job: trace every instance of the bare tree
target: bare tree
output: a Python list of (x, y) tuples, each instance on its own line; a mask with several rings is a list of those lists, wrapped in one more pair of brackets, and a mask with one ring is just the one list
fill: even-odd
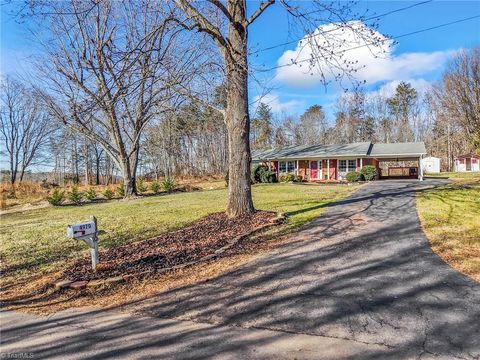
[(49, 21), (52, 37), (42, 42), (48, 54), (48, 60), (39, 65), (44, 79), (48, 79), (47, 90), (39, 91), (51, 114), (65, 125), (102, 146), (123, 175), (126, 198), (136, 193), (135, 181), (139, 157), (141, 137), (145, 127), (152, 118), (171, 106), (176, 93), (173, 89), (176, 85), (188, 83), (192, 69), (197, 62), (200, 53), (199, 49), (185, 46), (181, 48), (180, 43), (186, 43), (179, 28), (172, 20), (174, 10), (165, 3), (146, 1), (141, 6), (135, 2), (118, 2), (114, 1), (86, 2), (71, 0), (67, 2), (46, 3), (38, 11)]
[(227, 161), (227, 145), (225, 124), (222, 114), (207, 104), (191, 101), (186, 104), (155, 120), (148, 126), (145, 132), (143, 152), (146, 162), (156, 177), (162, 176), (191, 175), (195, 176), (202, 175), (214, 175), (225, 174)]
[[(225, 116), (229, 139), (229, 195), (226, 213), (231, 217), (254, 213), (250, 181), (250, 166), (251, 160), (249, 139), (250, 123), (248, 108), (248, 78), (249, 74), (248, 53), (248, 28), (259, 19), (266, 9), (274, 4), (275, 0), (263, 1), (254, 11), (247, 11), (247, 2), (236, 0), (197, 2), (185, 0), (174, 0), (178, 7), (182, 10), (185, 16), (177, 20), (186, 28), (208, 34), (216, 44), (223, 58), (227, 90), (227, 102)], [(329, 36), (335, 36), (333, 31), (329, 33), (318, 31), (318, 26), (326, 22), (331, 23), (337, 20), (336, 30), (346, 27), (353, 31), (357, 31), (347, 19), (351, 4), (338, 6), (329, 5), (320, 0), (305, 3), (281, 0), (277, 2), (285, 9), (287, 15), (297, 23), (308, 36), (306, 42), (312, 47), (312, 56), (308, 62), (313, 69), (315, 64), (321, 64), (316, 70), (322, 72), (322, 77), (327, 83), (326, 71), (335, 73), (334, 77), (338, 78), (345, 71), (356, 70), (352, 63), (343, 61), (341, 54), (334, 52), (329, 41)], [(373, 31), (361, 35), (368, 38), (367, 43), (372, 44), (379, 39), (373, 39)], [(319, 14), (325, 15), (321, 20)]]
[(38, 102), (32, 95), (31, 91), (18, 81), (10, 78), (7, 78), (2, 81), (0, 88), (1, 109), (0, 112), (0, 130), (5, 152), (8, 157), (10, 172), (10, 181), (13, 186), (18, 179), (21, 183), (26, 170), (38, 160), (51, 132), (55, 130), (46, 114), (42, 109)]
[(472, 147), (480, 148), (480, 48), (478, 47), (471, 50), (464, 50), (457, 54), (452, 60), (443, 76), (442, 83), (436, 89), (436, 94), (441, 103), (446, 110), (449, 117), (456, 120), (461, 125), (468, 136)]

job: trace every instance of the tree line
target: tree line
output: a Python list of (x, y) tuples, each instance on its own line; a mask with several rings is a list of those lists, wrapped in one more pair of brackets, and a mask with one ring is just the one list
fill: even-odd
[(328, 120), (322, 105), (313, 105), (298, 117), (287, 113), (273, 114), (268, 104), (260, 103), (252, 122), (251, 141), (253, 149), (260, 150), (298, 145), (335, 144), (358, 142), (378, 142), (383, 143), (424, 141), (429, 155), (441, 158), (443, 171), (453, 171), (453, 160), (455, 156), (467, 152), (480, 151), (480, 71), (480, 49), (476, 48), (468, 51), (461, 51), (452, 58), (440, 80), (430, 88), (420, 92), (407, 82), (400, 82), (391, 96), (380, 92), (368, 92), (361, 87), (339, 96), (336, 102), (334, 118)]
[[(284, 145), (359, 141), (374, 139), (389, 142), (432, 138), (430, 148), (441, 152), (441, 141), (428, 134), (428, 130), (447, 137), (451, 158), (457, 149), (478, 147), (478, 90), (478, 49), (458, 54), (429, 100), (421, 104), (417, 92), (407, 84), (400, 84), (394, 97), (374, 100), (360, 90), (339, 98), (334, 125), (327, 121), (320, 105), (313, 106), (297, 119), (288, 115), (274, 119), (267, 104), (261, 104), (256, 116), (251, 120), (247, 81), (253, 71), (249, 62), (248, 28), (276, 3), (305, 38), (313, 53), (307, 67), (318, 69), (325, 84), (346, 78), (355, 83), (356, 65), (328, 49), (341, 41), (341, 32), (348, 31), (374, 47), (386, 40), (365, 27), (352, 26), (366, 18), (351, 6), (314, 0), (308, 4), (269, 0), (247, 11), (247, 3), (235, 0), (199, 2), (180, 1), (160, 2), (75, 1), (55, 2), (36, 0), (21, 8), (36, 25), (32, 30), (43, 52), (35, 65), (35, 75), (27, 84), (12, 78), (2, 79), (1, 116), (2, 151), (8, 159), (11, 184), (21, 181), (26, 171), (36, 165), (50, 165), (59, 178), (71, 177), (74, 182), (107, 183), (123, 179), (125, 198), (136, 194), (136, 180), (139, 175), (163, 176), (217, 174), (229, 174), (229, 198), (226, 212), (230, 217), (254, 212), (250, 186), (250, 150)], [(338, 31), (318, 32), (317, 28), (327, 14)]]
[[(260, 102), (251, 121), (250, 143), (253, 150), (260, 150), (297, 145), (330, 144), (368, 141), (375, 142), (398, 142), (425, 141), (429, 155), (441, 157), (443, 170), (453, 171), (453, 157), (463, 152), (473, 151), (479, 147), (478, 101), (475, 97), (475, 87), (478, 82), (479, 49), (457, 54), (451, 61), (440, 82), (421, 94), (409, 82), (401, 82), (390, 97), (380, 93), (368, 93), (360, 88), (350, 93), (343, 94), (337, 98), (335, 116), (329, 121), (321, 105), (312, 105), (300, 117), (287, 113), (273, 114), (269, 104)], [(36, 94), (36, 90), (13, 78), (2, 79), (2, 95), (1, 132), (5, 147), (3, 153), (9, 164), (9, 180), (12, 184), (22, 181), (29, 168), (43, 164), (50, 167), (55, 182), (62, 185), (66, 182), (100, 185), (115, 183), (125, 176), (117, 162), (112, 159), (100, 142), (94, 141), (68, 126), (63, 126), (53, 118)], [(153, 178), (183, 176), (225, 175), (228, 168), (228, 137), (222, 113), (217, 109), (224, 109), (226, 100), (225, 88), (220, 86), (216, 89), (211, 106), (197, 101), (191, 101), (152, 119), (144, 129), (138, 143), (137, 167), (140, 175)]]

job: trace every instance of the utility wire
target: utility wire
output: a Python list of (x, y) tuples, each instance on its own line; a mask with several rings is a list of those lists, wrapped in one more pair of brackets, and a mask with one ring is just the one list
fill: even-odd
[[(463, 22), (474, 19), (480, 18), (480, 14), (477, 15), (449, 22), (415, 31), (403, 34), (382, 40), (379, 40), (379, 42), (383, 42), (397, 39), (436, 29)], [(307, 59), (301, 60), (295, 62), (276, 66), (266, 69), (259, 69), (256, 71), (266, 72), (280, 68), (291, 66), (296, 64), (310, 61), (315, 60), (320, 58), (311, 58)], [(354, 47), (343, 50), (336, 52), (331, 55), (336, 55), (360, 48), (377, 44), (377, 41), (372, 43), (364, 44)]]
[[(397, 12), (403, 11), (411, 8), (429, 3), (433, 1), (434, 0), (428, 0), (421, 2), (417, 3), (404, 7), (396, 9), (374, 16), (364, 19), (364, 21), (367, 21), (381, 18)], [(291, 41), (290, 41), (275, 45), (254, 51), (249, 54), (253, 55), (256, 54), (260, 52), (267, 51), (283, 46), (292, 44), (297, 42), (297, 40), (293, 40)], [(336, 29), (325, 30), (327, 31), (322, 32), (323, 34), (338, 30), (338, 28), (334, 28)], [(301, 15), (308, 15), (315, 12), (319, 12), (318, 11), (314, 11), (309, 13), (303, 14)], [(311, 36), (313, 35), (308, 35)]]

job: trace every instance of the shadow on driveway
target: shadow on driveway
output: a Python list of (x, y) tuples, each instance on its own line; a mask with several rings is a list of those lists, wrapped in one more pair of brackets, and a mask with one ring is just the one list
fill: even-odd
[(396, 359), (428, 357), (479, 359), (480, 355), (480, 285), (450, 268), (431, 250), (420, 226), (415, 207), (416, 192), (446, 182), (435, 179), (423, 182), (405, 180), (374, 182), (363, 187), (353, 195), (330, 206), (325, 214), (291, 237), (286, 243), (240, 267), (210, 280), (158, 294), (150, 298), (125, 305), (121, 309), (137, 316), (104, 310), (62, 312), (48, 319), (34, 319), (10, 313), (2, 313), (2, 351), (28, 351), (41, 358), (61, 357), (76, 358), (140, 358), (144, 357), (193, 359), (206, 358), (317, 358)]

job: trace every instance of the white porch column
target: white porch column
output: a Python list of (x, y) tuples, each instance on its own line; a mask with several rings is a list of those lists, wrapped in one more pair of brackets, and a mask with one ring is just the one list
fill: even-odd
[(327, 159), (327, 180), (330, 180), (330, 168), (329, 163), (330, 165), (330, 159)]
[(423, 155), (422, 154), (419, 158), (419, 180), (422, 181), (423, 181), (423, 169), (421, 160), (422, 160)]
[(364, 168), (363, 167), (363, 158), (360, 158), (360, 169)]

